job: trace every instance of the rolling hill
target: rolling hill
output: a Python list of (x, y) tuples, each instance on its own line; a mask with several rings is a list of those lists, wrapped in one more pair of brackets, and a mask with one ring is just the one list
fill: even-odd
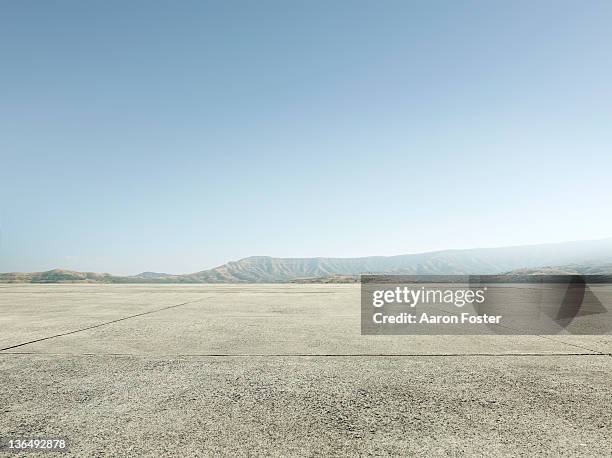
[(117, 276), (87, 272), (77, 272), (57, 269), (52, 271), (33, 273), (14, 273), (0, 274), (0, 282), (16, 282), (47, 283), (70, 282), (139, 283), (247, 283), (288, 282), (301, 280), (348, 281), (356, 276), (366, 273), (425, 275), (478, 274), (496, 274), (520, 270), (525, 272), (556, 271), (571, 273), (612, 273), (612, 238), (600, 240), (495, 248), (452, 250), (394, 256), (379, 256), (355, 258), (278, 258), (263, 256), (255, 256), (233, 261), (215, 268), (184, 275), (146, 272), (133, 276)]

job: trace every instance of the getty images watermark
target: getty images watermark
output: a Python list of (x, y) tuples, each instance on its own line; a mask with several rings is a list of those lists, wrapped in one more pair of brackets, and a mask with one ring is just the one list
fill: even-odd
[(361, 334), (430, 334), (435, 335), (480, 334), (535, 335), (570, 334), (588, 334), (595, 335), (608, 334), (612, 329), (612, 277), (571, 275), (553, 276), (530, 275), (444, 276), (420, 276), (364, 275), (361, 279)]

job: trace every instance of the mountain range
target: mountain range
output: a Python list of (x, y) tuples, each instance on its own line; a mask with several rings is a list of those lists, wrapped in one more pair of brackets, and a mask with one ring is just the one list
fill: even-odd
[(151, 272), (145, 272), (132, 276), (117, 276), (105, 273), (81, 272), (57, 269), (45, 272), (0, 274), (0, 282), (23, 283), (51, 283), (74, 282), (109, 283), (264, 283), (305, 281), (337, 282), (354, 281), (361, 274), (453, 275), (470, 274), (494, 274), (517, 272), (526, 274), (543, 273), (561, 273), (612, 274), (612, 238), (600, 240), (493, 248), (459, 249), (393, 256), (377, 256), (354, 258), (277, 258), (265, 256), (254, 256), (235, 261), (210, 269), (188, 274), (179, 275)]

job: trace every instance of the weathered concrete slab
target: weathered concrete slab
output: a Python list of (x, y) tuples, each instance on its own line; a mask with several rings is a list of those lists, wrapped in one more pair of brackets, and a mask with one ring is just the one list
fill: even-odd
[(66, 436), (72, 443), (72, 456), (177, 456), (262, 455), (283, 456), (410, 455), (553, 455), (610, 456), (612, 439), (612, 361), (609, 336), (360, 336), (359, 289), (356, 285), (81, 285), (23, 286), (0, 286), (1, 342), (13, 345), (47, 337), (51, 338), (0, 352), (0, 430), (4, 436)]
[(471, 357), (225, 357), (169, 358), (94, 356), (0, 355), (0, 376), (6, 389), (0, 390), (0, 429), (6, 435), (44, 435), (67, 436), (72, 442), (72, 452), (80, 456), (309, 456), (385, 455), (516, 456), (610, 456), (612, 440), (611, 382), (612, 360), (609, 356)]
[[(56, 353), (145, 354), (153, 355), (262, 354), (278, 355), (295, 354), (482, 354), (587, 353), (607, 350), (610, 336), (592, 338), (519, 336), (360, 336), (359, 288), (355, 285), (194, 285), (151, 286), (147, 285), (61, 286), (44, 286), (18, 287), (16, 293), (1, 290), (0, 309), (6, 334), (2, 338), (5, 347), (47, 336), (84, 329), (78, 332), (22, 346), (17, 351)], [(86, 328), (139, 313), (146, 314), (92, 329)]]
[(53, 284), (47, 285), (13, 284), (1, 284), (0, 289), (0, 349), (13, 345), (49, 336), (76, 330), (128, 316), (195, 299), (201, 297), (201, 291), (194, 291), (187, 288), (167, 288), (148, 285), (71, 285)]

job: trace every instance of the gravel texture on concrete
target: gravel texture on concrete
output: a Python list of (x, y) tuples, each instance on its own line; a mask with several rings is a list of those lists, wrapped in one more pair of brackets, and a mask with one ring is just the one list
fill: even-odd
[(534, 456), (539, 455), (612, 456), (612, 361), (609, 335), (588, 338), (573, 336), (359, 336), (359, 288), (354, 285), (161, 286), (141, 285), (87, 285), (19, 286), (0, 286), (0, 324), (2, 328), (0, 359), (0, 436), (65, 436), (70, 443), (69, 456), (338, 456), (357, 455)]

